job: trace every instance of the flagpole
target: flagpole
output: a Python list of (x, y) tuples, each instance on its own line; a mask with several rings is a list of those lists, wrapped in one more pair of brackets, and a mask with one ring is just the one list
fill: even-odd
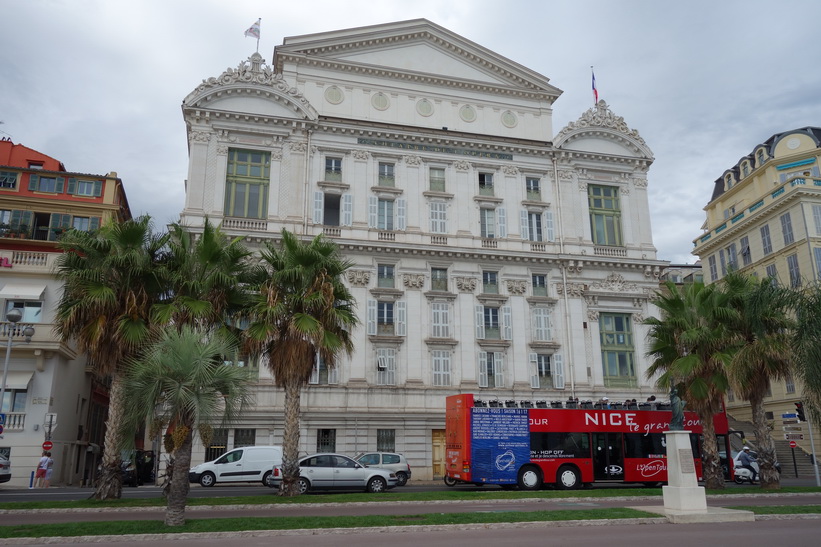
[[(260, 37), (258, 34), (256, 42), (256, 53), (258, 53), (259, 47), (259, 43)], [(258, 28), (262, 29), (261, 28), (261, 18), (258, 18)], [(261, 31), (259, 33), (261, 36)]]

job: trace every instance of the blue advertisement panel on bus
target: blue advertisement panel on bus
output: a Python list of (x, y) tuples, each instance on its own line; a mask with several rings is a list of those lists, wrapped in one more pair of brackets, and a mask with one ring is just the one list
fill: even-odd
[(479, 408), (471, 408), (471, 458), (474, 463), (473, 473), (484, 480), (500, 483), (516, 483), (518, 470), (523, 464), (530, 461), (530, 434), (528, 410), (515, 408)]

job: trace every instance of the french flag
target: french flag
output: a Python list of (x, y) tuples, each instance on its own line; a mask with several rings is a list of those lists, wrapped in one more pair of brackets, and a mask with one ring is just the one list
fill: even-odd
[(592, 85), (592, 90), (594, 98), (594, 105), (598, 103), (599, 99), (598, 92), (596, 85), (596, 81), (594, 71), (593, 73), (593, 68), (591, 65)]

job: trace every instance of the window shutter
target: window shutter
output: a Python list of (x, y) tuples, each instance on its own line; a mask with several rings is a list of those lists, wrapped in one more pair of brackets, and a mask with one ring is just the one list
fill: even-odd
[(93, 231), (99, 229), (101, 224), (101, 217), (91, 217), (89, 221), (89, 231)]
[(68, 181), (67, 194), (75, 194), (77, 190), (77, 179), (75, 178), (69, 178)]
[(63, 214), (62, 216), (61, 214), (61, 220), (59, 225), (58, 226), (63, 228), (66, 229), (70, 229), (71, 225), (71, 219), (72, 219), (71, 215), (67, 214)]
[(29, 232), (27, 233), (31, 234), (34, 226), (34, 211), (22, 211), (20, 222), (20, 225), (24, 225), (28, 227)]
[(559, 389), (564, 389), (565, 385), (564, 378), (564, 373), (563, 360), (561, 354), (553, 354), (551, 357), (551, 373), (553, 378), (554, 388)]
[(94, 195), (95, 197), (99, 197), (102, 195), (102, 191), (103, 183), (102, 181), (95, 181), (94, 186)]
[(555, 241), (554, 223), (552, 211), (545, 211), (543, 214), (544, 228), (546, 236), (546, 241)]
[(481, 351), (479, 353), (479, 374), (478, 383), (479, 387), (488, 387), (487, 359), (487, 352)]
[(315, 191), (314, 194), (313, 224), (323, 224), (324, 197), (324, 192), (319, 191)]
[(505, 386), (504, 381), (504, 358), (502, 352), (496, 352), (494, 355), (495, 386), (497, 388), (501, 388)]
[(396, 317), (395, 318), (395, 331), (397, 336), (406, 336), (406, 302), (400, 301), (395, 304)]
[(367, 335), (376, 335), (377, 327), (376, 328), (377, 316), (377, 300), (367, 300)]
[(56, 177), (56, 193), (62, 193), (64, 192), (65, 184), (65, 177)]
[(529, 240), (530, 238), (529, 232), (528, 211), (523, 209), (520, 214), (521, 214), (521, 240)]
[(498, 234), (499, 238), (507, 238), (507, 230), (506, 211), (504, 207), (500, 207), (496, 209), (497, 214), (498, 230)]
[(58, 213), (51, 213), (50, 215), (49, 228), (51, 229), (55, 229), (60, 227), (61, 219), (62, 219), (62, 215)]
[(449, 303), (437, 302), (432, 304), (432, 336), (436, 338), (447, 338), (450, 336), (449, 331)]
[(338, 384), (338, 371), (340, 366), (338, 361), (334, 366), (328, 369), (328, 384)]
[(397, 230), (406, 230), (406, 200), (402, 198), (396, 200), (396, 226)]
[(476, 305), (476, 339), (485, 339), (484, 313), (484, 305)]
[(552, 339), (552, 335), (550, 325), (550, 311), (546, 308), (538, 307), (533, 309), (533, 317), (534, 339), (537, 341), (549, 341)]
[(341, 224), (344, 226), (352, 226), (352, 194), (342, 194), (342, 220)]
[(35, 174), (31, 174), (29, 179), (29, 183), (28, 190), (31, 191), (36, 191), (38, 186), (39, 180), (39, 176)]
[(378, 198), (375, 196), (369, 196), (368, 200), (369, 204), (369, 228), (376, 228), (378, 221)]
[(502, 310), (502, 326), (503, 334), (502, 338), (505, 340), (512, 340), (512, 308), (509, 306), (503, 306), (501, 312)]
[(531, 388), (536, 389), (540, 388), (540, 385), (538, 371), (538, 356), (534, 353), (529, 353), (529, 359), (531, 371)]
[(319, 383), (319, 354), (315, 355), (314, 363), (312, 369), (311, 375), (308, 382), (310, 384), (315, 385)]
[(19, 210), (12, 210), (9, 223), (11, 228), (15, 230), (19, 229), (20, 224), (22, 219), (23, 211)]

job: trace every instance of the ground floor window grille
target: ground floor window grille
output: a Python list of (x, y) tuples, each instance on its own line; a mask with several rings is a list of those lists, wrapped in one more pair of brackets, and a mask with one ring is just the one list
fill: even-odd
[(317, 452), (336, 452), (336, 429), (317, 429), (317, 443), (316, 447)]
[(234, 440), (234, 448), (246, 446), (255, 446), (256, 429), (235, 429)]
[(395, 452), (395, 429), (377, 429), (377, 451), (386, 452)]
[(212, 439), (206, 450), (205, 461), (212, 461), (216, 459), (227, 451), (228, 431), (227, 429), (214, 429)]

